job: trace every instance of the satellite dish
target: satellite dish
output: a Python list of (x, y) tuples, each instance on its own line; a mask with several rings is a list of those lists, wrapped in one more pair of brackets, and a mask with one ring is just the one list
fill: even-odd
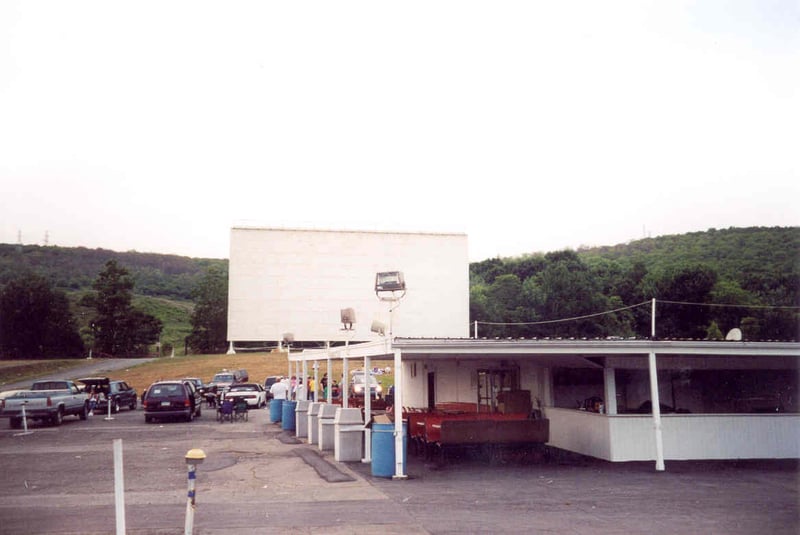
[(741, 341), (742, 339), (742, 333), (740, 329), (738, 328), (732, 328), (727, 334), (725, 338), (725, 340), (730, 341)]

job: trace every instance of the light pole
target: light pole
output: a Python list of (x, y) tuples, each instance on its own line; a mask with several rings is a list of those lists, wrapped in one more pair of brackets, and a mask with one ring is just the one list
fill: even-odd
[[(342, 398), (342, 408), (348, 408), (349, 384), (348, 369), (349, 347), (349, 341), (355, 333), (353, 326), (356, 321), (355, 312), (353, 308), (345, 308), (340, 311), (340, 317), (343, 327), (341, 330), (347, 333), (345, 337), (345, 355), (343, 359), (343, 378), (340, 387), (340, 395)], [(332, 392), (333, 383), (334, 377), (331, 375), (328, 379), (328, 389)]]
[(393, 336), (393, 312), (406, 293), (406, 286), (402, 272), (393, 271), (376, 273), (375, 292), (379, 300), (389, 302), (389, 347), (387, 352), (391, 351), (394, 355), (394, 395), (393, 400), (395, 460), (395, 474), (392, 479), (405, 479), (403, 458), (404, 444), (402, 413), (402, 395), (403, 391), (401, 358), (400, 351), (392, 348)]
[(291, 386), (292, 366), (290, 358), (290, 348), (291, 344), (294, 340), (294, 336), (292, 332), (288, 332), (283, 334), (282, 339), (283, 344), (286, 346), (288, 367), (287, 379), (289, 382), (289, 389), (286, 400), (291, 399)]
[(188, 469), (188, 489), (185, 528), (184, 535), (191, 535), (193, 531), (194, 513), (196, 502), (195, 490), (196, 472), (196, 466), (202, 463), (206, 457), (204, 451), (200, 449), (191, 449), (185, 454), (185, 459)]

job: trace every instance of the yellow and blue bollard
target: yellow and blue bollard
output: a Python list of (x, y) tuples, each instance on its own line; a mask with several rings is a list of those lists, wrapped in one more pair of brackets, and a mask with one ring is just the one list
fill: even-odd
[(193, 531), (194, 513), (196, 502), (195, 482), (196, 480), (196, 466), (202, 463), (206, 456), (202, 449), (193, 449), (187, 452), (185, 458), (188, 468), (188, 486), (187, 503), (184, 535), (191, 535)]

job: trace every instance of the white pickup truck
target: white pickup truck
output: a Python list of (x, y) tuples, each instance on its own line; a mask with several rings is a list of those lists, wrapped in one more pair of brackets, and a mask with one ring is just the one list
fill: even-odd
[(54, 425), (60, 425), (65, 415), (76, 415), (82, 420), (86, 420), (88, 413), (88, 397), (73, 381), (59, 380), (33, 382), (30, 390), (19, 391), (0, 400), (0, 417), (10, 418), (10, 427), (16, 429), (22, 427), (23, 405), (26, 418), (47, 421)]

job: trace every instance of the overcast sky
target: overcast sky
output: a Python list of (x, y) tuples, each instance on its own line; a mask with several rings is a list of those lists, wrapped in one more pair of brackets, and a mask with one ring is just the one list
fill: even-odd
[(58, 245), (228, 258), (231, 226), (461, 232), (468, 234), (471, 261), (590, 245), (610, 245), (644, 237), (730, 227), (800, 225), (800, 1), (607, 1), (376, 2), (2, 1), (0, 10), (0, 241)]

